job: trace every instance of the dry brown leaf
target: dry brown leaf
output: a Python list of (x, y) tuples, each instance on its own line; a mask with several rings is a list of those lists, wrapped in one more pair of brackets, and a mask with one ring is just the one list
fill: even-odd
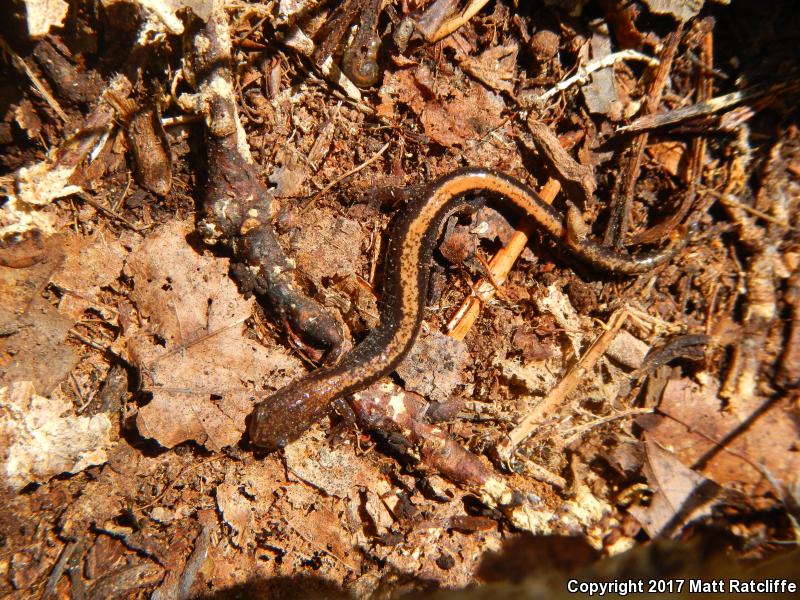
[(230, 483), (226, 481), (216, 487), (216, 497), (217, 505), (224, 522), (228, 524), (232, 531), (231, 542), (240, 549), (244, 544), (245, 536), (251, 531), (252, 517), (251, 502), (240, 493), (238, 483)]
[(381, 101), (376, 110), (379, 115), (389, 119), (396, 119), (395, 108), (397, 103), (409, 106), (417, 115), (421, 112), (425, 103), (420, 89), (416, 79), (414, 69), (405, 69), (395, 72), (386, 73), (379, 94)]
[(475, 85), (466, 93), (454, 91), (454, 98), (438, 102), (427, 103), (420, 117), (425, 133), (435, 142), (445, 147), (464, 146), (467, 141), (480, 139), (502, 123), (502, 112), (504, 104), (499, 96), (483, 87)]
[(107, 321), (113, 321), (116, 315), (98, 299), (101, 288), (109, 285), (120, 276), (128, 250), (125, 246), (138, 246), (142, 238), (122, 234), (121, 239), (100, 233), (93, 237), (82, 239), (72, 239), (64, 247), (65, 258), (63, 265), (51, 278), (51, 282), (64, 293), (59, 303), (59, 311), (77, 322), (89, 307), (98, 310)]
[(212, 10), (213, 4), (212, 0), (103, 0), (102, 3), (106, 11), (118, 4), (128, 4), (142, 9), (145, 23), (139, 35), (141, 40), (151, 39), (160, 33), (167, 32), (174, 35), (179, 35), (183, 33), (184, 29), (183, 23), (176, 13), (187, 7), (198, 17), (204, 21), (208, 20)]
[[(596, 114), (603, 114), (613, 121), (619, 120), (622, 116), (622, 106), (616, 84), (614, 69), (609, 67), (593, 72), (590, 81), (580, 87), (582, 92), (589, 112)], [(606, 35), (595, 31), (590, 41), (591, 51), (591, 61), (600, 61), (612, 52), (611, 39)], [(590, 62), (588, 55), (589, 46), (583, 48), (582, 59), (584, 63)]]
[(50, 394), (75, 366), (78, 361), (78, 355), (67, 343), (67, 335), (73, 324), (73, 320), (60, 315), (57, 310), (42, 302), (36, 302), (30, 316), (26, 316), (22, 328), (17, 334), (0, 339), (0, 351), (2, 355), (0, 366), (0, 381), (7, 384), (17, 381), (32, 381), (36, 390), (44, 394)]
[(288, 522), (289, 526), (293, 529), (318, 552), (329, 554), (352, 571), (357, 570), (358, 562), (352, 555), (352, 545), (343, 535), (342, 525), (336, 515), (321, 503), (317, 501), (311, 511), (303, 515), (295, 514)]
[(66, 340), (75, 320), (58, 313), (48, 300), (41, 297), (41, 292), (53, 272), (60, 268), (63, 258), (59, 236), (46, 239), (42, 248), (42, 261), (25, 268), (12, 268), (0, 265), (0, 384), (9, 385), (17, 381), (31, 381), (39, 394), (48, 395), (63, 380), (78, 361), (78, 356)]
[(27, 99), (23, 99), (13, 112), (15, 120), (21, 129), (24, 130), (28, 138), (32, 140), (36, 139), (40, 132), (42, 127), (42, 123), (37, 114), (36, 110), (31, 102)]
[(147, 326), (131, 332), (122, 341), (129, 358), (142, 372), (143, 388), (153, 394), (153, 400), (139, 411), (137, 423), (140, 433), (167, 448), (191, 439), (215, 451), (238, 442), (245, 431), (245, 417), (251, 412), (253, 403), (246, 386), (255, 384), (259, 389), (266, 380), (282, 385), (300, 374), (299, 362), (281, 348), (268, 349), (244, 336), (244, 322), (251, 314), (253, 301), (244, 300), (229, 277), (227, 260), (200, 256), (185, 240), (193, 228), (193, 223), (176, 221), (159, 230), (146, 245), (131, 255), (125, 269), (135, 283), (131, 298)]
[(362, 228), (356, 220), (331, 215), (314, 222), (304, 222), (301, 228), (294, 234), (290, 254), (293, 258), (300, 273), (312, 282), (317, 289), (323, 290), (327, 287), (326, 282), (332, 279), (343, 278), (360, 271)]
[(326, 441), (314, 436), (306, 436), (285, 448), (285, 459), (287, 468), (299, 478), (330, 496), (345, 498), (358, 495), (358, 489), (369, 488), (375, 490), (387, 491), (391, 488), (381, 473), (364, 460), (356, 457), (351, 447), (330, 447)]
[[(764, 399), (754, 398), (742, 402), (743, 414), (750, 415), (741, 420), (724, 409), (723, 401), (718, 397), (718, 384), (701, 385), (686, 379), (670, 381), (666, 387), (658, 410), (665, 415), (644, 415), (637, 420), (659, 444), (671, 448), (684, 465), (691, 466), (718, 484), (739, 490), (751, 498), (764, 495), (773, 489), (765, 473), (787, 486), (797, 481), (800, 470), (800, 454), (797, 450), (797, 431), (795, 422), (784, 401), (766, 407)], [(766, 497), (762, 502), (771, 503)]]
[(299, 195), (303, 186), (308, 180), (308, 171), (304, 159), (301, 159), (299, 151), (292, 146), (279, 148), (274, 159), (275, 167), (269, 177), (269, 181), (274, 186), (273, 190), (276, 197), (290, 197)]
[[(698, 14), (704, 5), (705, 0), (644, 0), (644, 2), (652, 12), (659, 14), (669, 14), (679, 21), (685, 22)], [(729, 0), (715, 0), (721, 4), (729, 4)]]
[(387, 75), (381, 89), (381, 103), (378, 107), (378, 113), (387, 117), (394, 118), (395, 105), (399, 103), (408, 106), (420, 119), (423, 125), (425, 134), (438, 144), (445, 147), (464, 146), (466, 141), (480, 139), (503, 122), (502, 112), (504, 108), (504, 102), (499, 95), (478, 84), (472, 84), (465, 90), (450, 88), (439, 90), (440, 86), (427, 69), (421, 66), (414, 71), (404, 70), (392, 75)]
[(371, 521), (375, 532), (379, 535), (383, 535), (387, 533), (395, 522), (395, 520), (382, 500), (379, 495), (368, 489), (365, 494), (364, 511)]
[(676, 456), (663, 448), (648, 435), (645, 441), (646, 460), (643, 469), (649, 485), (655, 492), (648, 507), (633, 506), (628, 510), (640, 523), (652, 539), (662, 536), (668, 536), (680, 531), (685, 524), (709, 513), (719, 490), (718, 486), (691, 469), (687, 468)]
[(681, 142), (667, 141), (649, 144), (647, 148), (647, 153), (665, 169), (668, 173), (674, 177), (678, 175), (681, 169), (683, 159), (686, 154), (686, 144)]
[(41, 37), (47, 35), (52, 27), (61, 27), (69, 9), (69, 3), (63, 0), (25, 0), (26, 14), (29, 35), (33, 38)]

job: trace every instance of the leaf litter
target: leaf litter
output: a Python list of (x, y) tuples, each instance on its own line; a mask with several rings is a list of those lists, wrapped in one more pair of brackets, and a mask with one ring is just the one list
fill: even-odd
[[(186, 124), (166, 127), (174, 157), (171, 193), (159, 200), (130, 177), (120, 143), (106, 144), (111, 118), (101, 101), (96, 111), (52, 82), (57, 105), (25, 86), (0, 125), (4, 166), (14, 171), (2, 222), (24, 248), (2, 247), (3, 390), (26, 390), (22, 409), (4, 400), (2, 427), (43, 462), (12, 482), (23, 494), (6, 493), (9, 553), (3, 554), (4, 592), (54, 585), (62, 595), (83, 584), (95, 595), (171, 597), (255, 582), (273, 594), (272, 581), (311, 593), (348, 591), (359, 597), (426, 586), (459, 587), (536, 571), (524, 566), (526, 539), (540, 549), (557, 536), (572, 550), (574, 563), (631, 549), (647, 537), (691, 537), (709, 527), (730, 532), (748, 557), (762, 558), (792, 539), (791, 516), (797, 502), (796, 398), (791, 393), (796, 351), (797, 239), (787, 215), (796, 214), (797, 131), (764, 128), (758, 116), (782, 114), (754, 104), (700, 127), (719, 147), (674, 142), (668, 125), (643, 142), (629, 237), (652, 235), (650, 215), (670, 214), (676, 186), (701, 198), (689, 250), (666, 269), (632, 281), (608, 280), (574, 269), (536, 239), (464, 342), (455, 343), (437, 332), (456, 296), (471, 294), (467, 276), (485, 276), (480, 260), (458, 258), (461, 248), (476, 248), (480, 257), (496, 250), (500, 218), (483, 232), (458, 225), (451, 270), (439, 269), (425, 335), (396, 380), (427, 395), (416, 402), (422, 418), (439, 414), (426, 439), (458, 444), (527, 500), (527, 528), (414, 458), (398, 437), (358, 430), (345, 410), (316, 426), (282, 454), (259, 457), (246, 446), (245, 423), (255, 400), (305, 373), (307, 366), (232, 282), (226, 253), (202, 251), (191, 201), (201, 195)], [(725, 23), (709, 23), (703, 2), (650, 2), (653, 10), (675, 15), (676, 23), (648, 21), (645, 3), (604, 11), (610, 34), (584, 22), (588, 13), (494, 3), (436, 46), (417, 40), (390, 61), (378, 90), (338, 90), (308, 70), (292, 49), (319, 43), (318, 26), (335, 8), (324, 3), (282, 2), (273, 16), (268, 5), (231, 6), (238, 104), (251, 150), (280, 203), (274, 218), (301, 280), (320, 301), (342, 313), (358, 337), (381, 301), (374, 284), (387, 213), (373, 188), (420, 183), (465, 164), (495, 167), (540, 185), (553, 173), (579, 202), (600, 237), (614, 180), (629, 177), (610, 146), (634, 147), (614, 128), (639, 114), (657, 124), (694, 99), (694, 81), (725, 71), (738, 77), (739, 58), (714, 66), (704, 48), (726, 48)], [(120, 2), (104, 2), (108, 22), (77, 14), (85, 45), (58, 28), (64, 3), (49, 2), (56, 10), (38, 30), (68, 72), (102, 81), (94, 61), (103, 27), (132, 33), (146, 47), (172, 48), (154, 58), (177, 72), (180, 45), (157, 46), (184, 26), (182, 5), (208, 17), (209, 2), (130, 3), (143, 16), (139, 32), (119, 20)], [(649, 54), (622, 48), (624, 41), (656, 55), (679, 21), (686, 22), (676, 61), (669, 65), (669, 91), (648, 114), (643, 73), (657, 63)], [(568, 373), (577, 384), (505, 461), (496, 456), (504, 438)], [(648, 372), (648, 360), (671, 333), (709, 333), (713, 343), (700, 363), (683, 358)], [(630, 320), (586, 371), (577, 370), (621, 303), (651, 311), (652, 320)], [(114, 404), (97, 401), (111, 361), (130, 371), (131, 382)], [(17, 42), (16, 72), (33, 88), (49, 76)], [(148, 83), (184, 85), (155, 75), (154, 82), (134, 81), (131, 98), (157, 107)], [(100, 124), (76, 137), (62, 123), (64, 110), (78, 124), (94, 113)], [(751, 141), (779, 135), (766, 160)], [(42, 432), (53, 430), (63, 451), (43, 450)], [(697, 105), (709, 119), (719, 108), (698, 92)], [(266, 44), (272, 33), (287, 34), (285, 47)], [(714, 76), (719, 91), (736, 89), (728, 78)], [(53, 248), (35, 237), (57, 229)], [(573, 563), (556, 552), (558, 567)], [(774, 362), (782, 379), (770, 379)]]

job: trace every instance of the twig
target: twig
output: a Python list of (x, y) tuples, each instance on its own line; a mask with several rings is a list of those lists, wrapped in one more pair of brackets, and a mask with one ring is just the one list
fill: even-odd
[(224, 453), (213, 457), (212, 457), (200, 463), (197, 463), (188, 467), (183, 470), (170, 482), (166, 486), (154, 499), (147, 503), (139, 506), (132, 509), (133, 512), (141, 512), (159, 502), (174, 486), (181, 478), (185, 474), (191, 473), (198, 470), (202, 467), (225, 457)]
[(616, 134), (622, 134), (635, 133), (669, 125), (673, 125), (687, 120), (705, 116), (725, 110), (748, 101), (764, 96), (778, 98), (789, 93), (794, 93), (800, 90), (800, 78), (769, 85), (757, 85), (747, 89), (731, 93), (664, 113), (647, 115), (641, 117), (629, 125), (618, 128)]
[(596, 419), (590, 422), (572, 428), (564, 433), (571, 434), (564, 441), (564, 446), (568, 446), (580, 437), (584, 432), (607, 423), (615, 420), (632, 416), (637, 416), (643, 414), (650, 414), (655, 412), (655, 408), (651, 407), (643, 407), (641, 408), (634, 408)]
[[(707, 142), (705, 137), (700, 136), (692, 139), (688, 165), (684, 179), (688, 184), (688, 188), (681, 201), (680, 205), (672, 215), (663, 221), (634, 236), (631, 241), (635, 244), (642, 244), (653, 243), (668, 238), (679, 224), (683, 222), (686, 216), (695, 204), (698, 187), (702, 178)], [(698, 70), (697, 79), (697, 99), (702, 102), (711, 98), (713, 91), (713, 86), (708, 74), (713, 68), (713, 20), (709, 18), (700, 23), (704, 33), (701, 42), (701, 64), (702, 68)]]
[[(529, 218), (525, 218), (521, 222), (508, 244), (495, 255), (489, 263), (489, 280), (481, 279), (473, 286), (477, 294), (466, 297), (457, 312), (453, 315), (446, 328), (450, 337), (462, 341), (479, 315), (482, 304), (489, 301), (497, 292), (497, 286), (504, 283), (511, 268), (526, 246), (528, 240), (537, 227), (536, 222)], [(550, 179), (542, 189), (540, 195), (545, 202), (552, 203), (561, 188), (558, 181)]]
[(489, 0), (473, 0), (459, 15), (444, 22), (428, 40), (429, 42), (434, 43), (446, 37), (455, 31), (467, 22), (473, 17), (487, 4)]
[(88, 204), (112, 219), (119, 222), (127, 228), (135, 232), (141, 232), (147, 230), (151, 226), (147, 225), (140, 227), (135, 225), (120, 215), (105, 207), (92, 198), (90, 194), (82, 190), (75, 193), (75, 195), (79, 197)]
[[(620, 175), (614, 190), (608, 222), (604, 237), (604, 244), (618, 249), (621, 248), (629, 227), (629, 220), (633, 199), (635, 183), (638, 180), (643, 156), (648, 139), (648, 135), (644, 133), (636, 137), (631, 145), (630, 150), (620, 169)], [(669, 35), (661, 55), (661, 61), (658, 65), (654, 76), (648, 88), (645, 108), (648, 113), (653, 113), (658, 108), (683, 31), (683, 21), (676, 31)]]
[(75, 329), (70, 329), (68, 333), (80, 341), (89, 346), (99, 351), (105, 352), (108, 348), (102, 346), (90, 340), (79, 333)]
[(48, 577), (46, 587), (40, 599), (47, 600), (55, 594), (57, 584), (71, 560), (76, 551), (83, 551), (84, 538), (82, 537), (76, 540), (69, 541), (64, 547), (56, 563)]
[(202, 115), (188, 115), (180, 115), (172, 117), (165, 117), (161, 118), (161, 123), (162, 127), (167, 128), (184, 125), (197, 123), (203, 120)]
[(255, 293), (277, 323), (281, 323), (309, 349), (322, 354), (327, 361), (335, 361), (342, 349), (342, 326), (320, 303), (304, 294), (295, 279), (295, 264), (285, 255), (272, 224), (271, 211), (272, 194), (260, 179), (257, 166), (253, 160), (239, 116), (233, 77), (229, 20), (223, 0), (214, 0), (209, 20), (198, 28), (187, 47), (186, 78), (196, 84), (197, 94), (182, 94), (177, 102), (187, 110), (201, 114), (205, 117), (207, 137), (208, 174), (197, 231), (208, 245), (225, 245), (233, 251), (234, 257), (231, 273), (243, 293)]
[(75, 409), (76, 414), (80, 414), (86, 407), (92, 399), (92, 397), (87, 398), (80, 386), (73, 372), (70, 372), (70, 380), (72, 384), (73, 388), (79, 397), (81, 402), (80, 406)]
[(627, 309), (623, 308), (617, 310), (610, 318), (605, 332), (598, 337), (589, 349), (580, 359), (567, 374), (534, 409), (530, 411), (508, 435), (507, 439), (498, 445), (498, 453), (501, 459), (508, 462), (517, 446), (528, 437), (543, 420), (545, 415), (554, 411), (578, 385), (599, 360), (629, 317)]
[(786, 228), (790, 230), (798, 230), (798, 226), (791, 226), (788, 222), (776, 218), (760, 210), (742, 203), (731, 194), (724, 194), (712, 189), (706, 189), (705, 192), (718, 199), (724, 205), (738, 209), (748, 213), (760, 219)]

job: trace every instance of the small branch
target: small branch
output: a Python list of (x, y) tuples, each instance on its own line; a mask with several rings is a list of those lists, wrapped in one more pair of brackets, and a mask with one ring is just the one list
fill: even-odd
[(330, 183), (322, 189), (317, 192), (306, 202), (301, 209), (301, 213), (310, 207), (319, 196), (323, 195), (335, 187), (344, 180), (357, 173), (378, 160), (388, 148), (391, 144), (391, 139), (377, 152), (367, 160), (354, 168), (343, 174)]
[(571, 434), (563, 442), (563, 446), (568, 446), (579, 438), (584, 432), (615, 420), (643, 414), (650, 414), (655, 412), (655, 408), (651, 407), (646, 407), (642, 408), (634, 408), (596, 419), (590, 422), (572, 428), (564, 433)]
[(138, 227), (120, 215), (99, 203), (86, 192), (84, 191), (78, 191), (75, 195), (97, 210), (105, 214), (113, 220), (118, 222), (127, 228), (135, 232), (143, 232), (151, 227), (148, 225)]
[[(643, 155), (649, 136), (644, 132), (635, 138), (626, 157), (623, 161), (613, 194), (608, 222), (604, 237), (604, 244), (618, 249), (621, 248), (628, 231), (635, 185), (639, 177)], [(645, 109), (649, 114), (655, 112), (661, 101), (662, 96), (683, 31), (682, 21), (677, 30), (668, 36), (653, 78), (647, 90)]]
[(663, 113), (647, 115), (641, 117), (632, 123), (617, 129), (616, 134), (623, 134), (636, 133), (676, 124), (689, 120), (710, 115), (758, 98), (766, 96), (777, 98), (800, 91), (800, 78), (769, 85), (759, 85), (743, 90), (727, 94), (702, 102)]
[(435, 43), (451, 34), (467, 22), (473, 17), (487, 4), (489, 0), (472, 0), (470, 4), (457, 16), (447, 20), (439, 27), (427, 41)]

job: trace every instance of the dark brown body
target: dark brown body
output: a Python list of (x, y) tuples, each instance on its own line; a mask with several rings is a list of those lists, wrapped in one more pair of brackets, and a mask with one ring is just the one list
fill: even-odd
[(380, 77), (380, 69), (377, 61), (381, 41), (377, 31), (381, 0), (369, 0), (362, 11), (358, 30), (350, 46), (346, 49), (342, 59), (342, 69), (346, 76), (358, 86), (364, 88), (370, 87), (376, 84)]
[(374, 330), (336, 365), (320, 369), (278, 391), (257, 405), (251, 420), (249, 434), (252, 443), (270, 449), (280, 448), (294, 440), (327, 411), (334, 398), (358, 391), (392, 371), (405, 356), (414, 342), (420, 326), (427, 296), (431, 257), (442, 221), (466, 202), (465, 195), (471, 192), (489, 193), (535, 220), (550, 236), (566, 244), (572, 253), (584, 260), (605, 270), (627, 274), (644, 272), (674, 255), (674, 249), (632, 257), (611, 251), (585, 239), (531, 189), (516, 179), (487, 169), (468, 168), (454, 172), (433, 182), (420, 197), (408, 204), (394, 221), (386, 257), (379, 327)]

